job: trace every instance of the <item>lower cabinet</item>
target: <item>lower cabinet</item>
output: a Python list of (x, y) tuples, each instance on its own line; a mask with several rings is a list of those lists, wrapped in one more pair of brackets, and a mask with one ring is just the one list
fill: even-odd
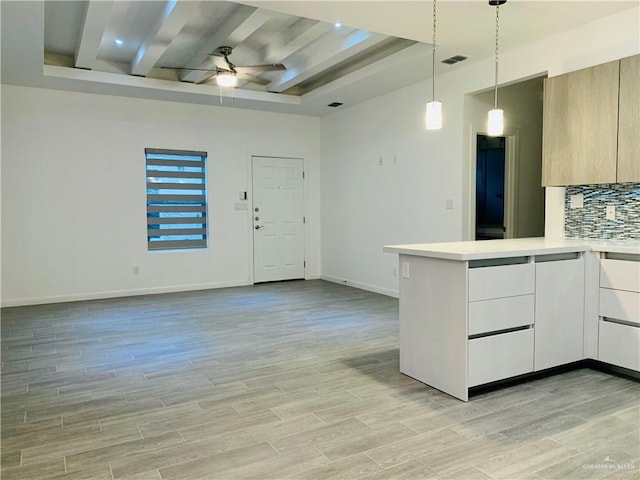
[(534, 331), (531, 327), (527, 329), (477, 338), (469, 340), (468, 375), (469, 387), (475, 386), (531, 372), (534, 364)]
[(468, 322), (468, 335), (472, 336), (529, 326), (534, 325), (534, 313), (535, 295), (530, 294), (472, 302), (469, 303)]
[[(464, 401), (468, 400), (469, 388), (590, 358), (596, 358), (601, 361), (640, 372), (640, 256), (624, 254), (615, 259), (593, 257), (580, 252), (462, 261), (400, 254), (401, 271), (407, 271), (400, 280), (400, 371), (418, 380)], [(585, 314), (594, 319), (585, 330)]]
[(499, 259), (489, 262), (471, 263), (469, 268), (468, 317), (468, 386), (472, 387), (534, 371), (534, 336), (535, 268), (530, 256), (517, 259)]
[(599, 324), (599, 360), (614, 365), (619, 366), (637, 371), (640, 371), (640, 327), (616, 323), (602, 319)]
[(573, 362), (583, 359), (584, 297), (584, 257), (579, 254), (570, 259), (559, 256), (541, 256), (536, 258), (535, 331), (535, 371)]
[(598, 360), (603, 362), (637, 371), (640, 371), (640, 255), (629, 255), (624, 259), (606, 258), (601, 260), (599, 306), (598, 341)]

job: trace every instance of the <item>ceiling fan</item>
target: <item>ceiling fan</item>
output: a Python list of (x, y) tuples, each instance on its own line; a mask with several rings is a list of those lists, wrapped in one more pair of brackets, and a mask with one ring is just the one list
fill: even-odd
[(218, 85), (225, 87), (232, 87), (236, 86), (238, 80), (243, 80), (265, 86), (271, 82), (253, 74), (274, 71), (283, 71), (287, 68), (282, 64), (266, 64), (246, 66), (237, 66), (228, 58), (232, 54), (233, 48), (229, 46), (220, 46), (213, 53), (209, 55), (215, 63), (215, 67), (210, 69), (202, 68), (188, 68), (162, 67), (165, 68), (172, 68), (176, 70), (203, 71), (210, 73), (194, 83), (199, 84), (205, 83), (215, 78)]

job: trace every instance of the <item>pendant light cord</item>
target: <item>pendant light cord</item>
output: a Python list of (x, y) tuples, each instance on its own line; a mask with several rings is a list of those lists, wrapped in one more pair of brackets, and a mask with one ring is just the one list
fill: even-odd
[(432, 61), (432, 77), (433, 75), (432, 84), (432, 100), (435, 101), (435, 68), (436, 46), (436, 0), (433, 0), (433, 38)]
[(498, 76), (499, 54), (499, 4), (496, 7), (496, 22), (495, 45), (495, 81), (494, 104), (494, 109), (498, 109), (497, 97), (498, 99)]

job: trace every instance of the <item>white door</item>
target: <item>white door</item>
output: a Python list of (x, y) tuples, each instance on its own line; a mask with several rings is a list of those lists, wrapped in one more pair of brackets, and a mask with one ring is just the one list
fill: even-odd
[(303, 159), (260, 157), (252, 157), (253, 191), (254, 273), (254, 282), (265, 282), (304, 278), (304, 206), (303, 183)]

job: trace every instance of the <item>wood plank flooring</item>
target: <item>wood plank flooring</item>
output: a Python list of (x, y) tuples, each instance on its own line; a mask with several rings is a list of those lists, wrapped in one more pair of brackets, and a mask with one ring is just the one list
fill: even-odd
[(217, 290), (2, 309), (1, 479), (263, 479), (533, 479), (640, 478), (640, 384), (599, 372), (583, 369), (474, 397), (466, 404), (398, 373), (398, 303), (395, 299), (319, 280), (288, 282)]

